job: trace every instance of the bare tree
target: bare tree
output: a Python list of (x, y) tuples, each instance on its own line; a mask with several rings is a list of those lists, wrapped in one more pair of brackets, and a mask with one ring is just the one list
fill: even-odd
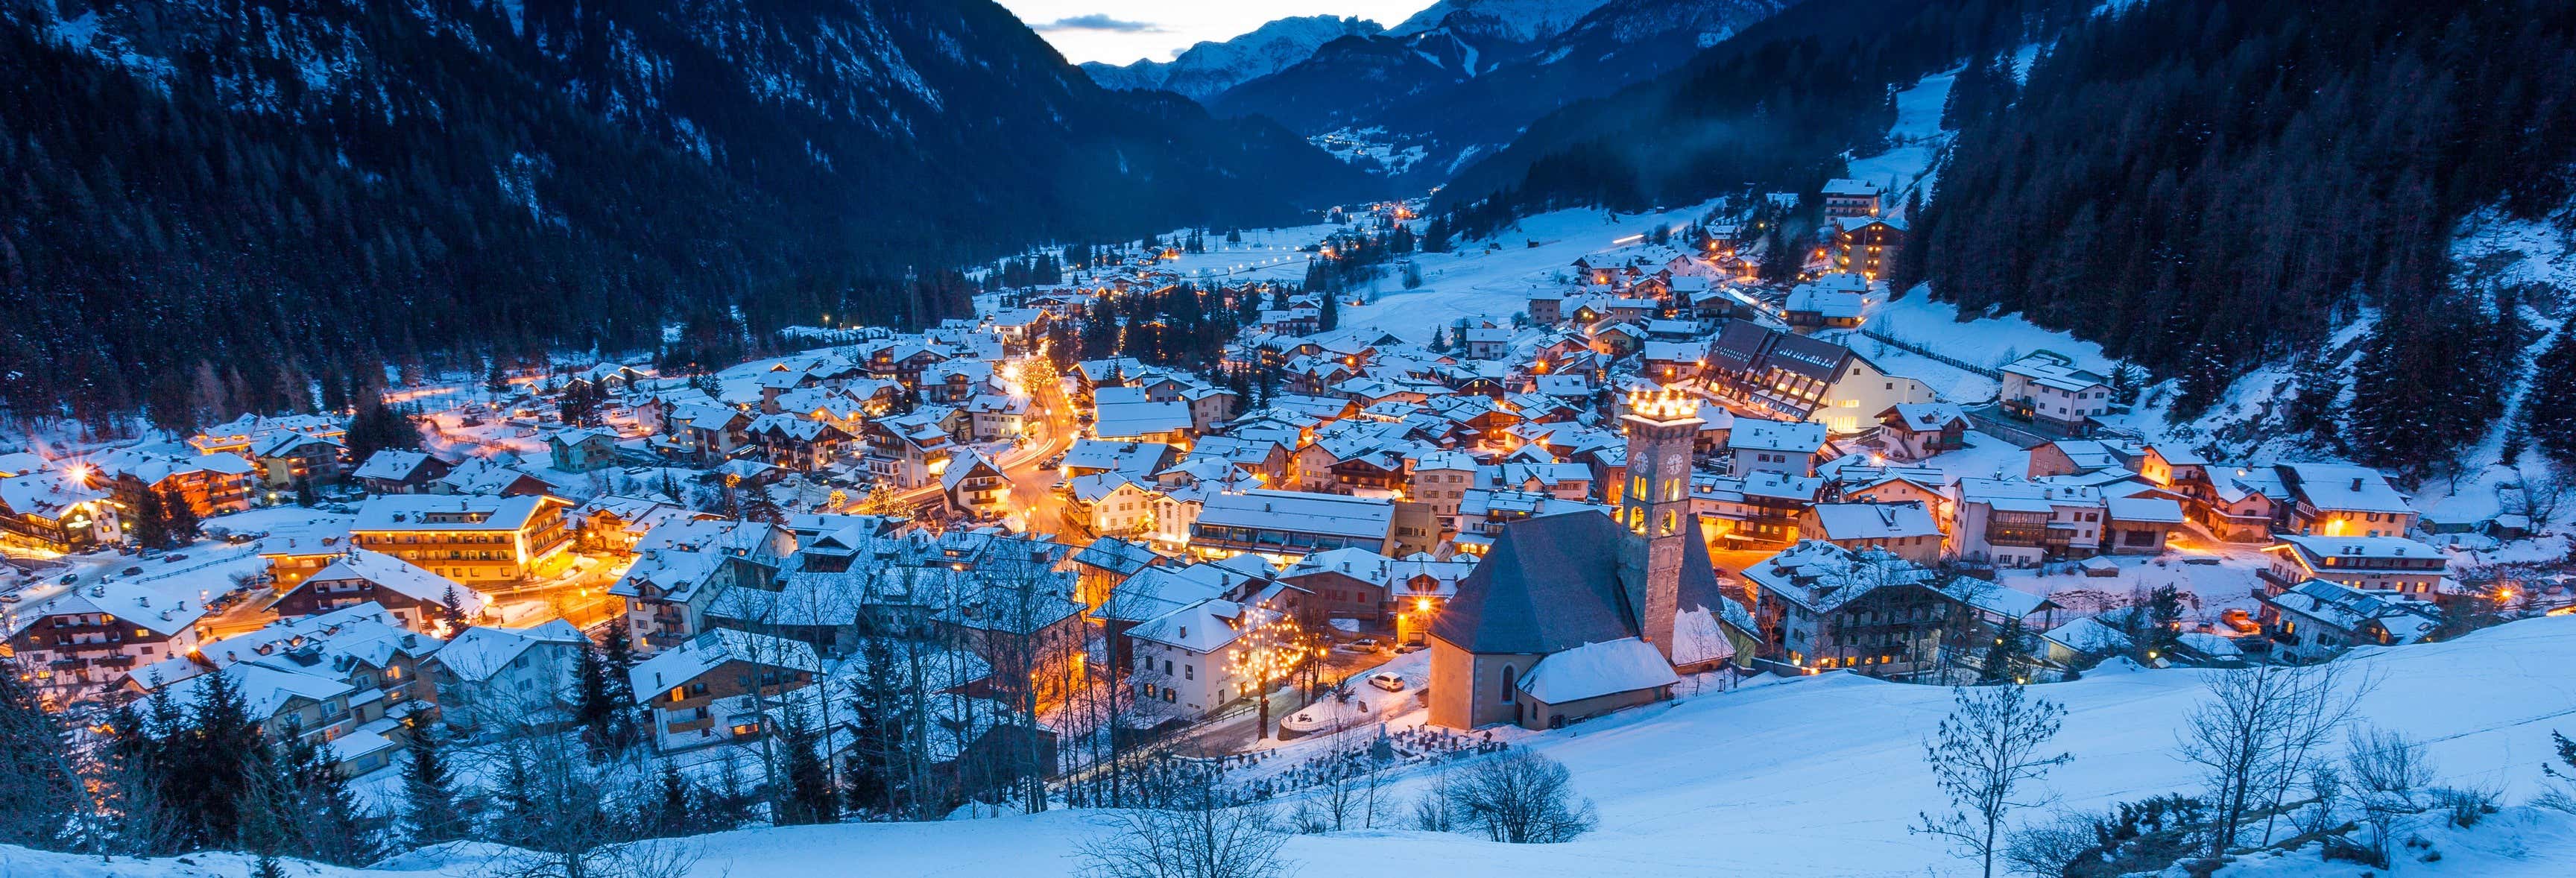
[(1214, 768), (1190, 769), (1194, 781), (1176, 784), (1164, 806), (1112, 812), (1106, 823), (1107, 832), (1079, 844), (1076, 854), (1087, 863), (1086, 874), (1102, 878), (1268, 878), (1290, 871), (1278, 856), (1287, 839), (1268, 804), (1237, 804), (1231, 792), (1219, 784)]
[(1347, 726), (1337, 726), (1328, 737), (1320, 755), (1311, 762), (1313, 783), (1294, 809), (1292, 819), (1299, 831), (1309, 833), (1340, 831), (1358, 824), (1373, 823), (1369, 770), (1365, 744), (1356, 745)]
[(697, 864), (696, 848), (682, 841), (650, 838), (651, 829), (632, 817), (658, 795), (651, 787), (656, 772), (632, 753), (599, 762), (576, 735), (542, 731), (542, 723), (532, 720), (515, 725), (522, 733), (502, 742), (497, 756), (503, 763), (494, 794), (500, 810), (488, 835), (512, 848), (484, 863), (486, 878), (681, 878)]
[(2031, 696), (2025, 685), (1954, 688), (1954, 710), (1940, 722), (1935, 740), (1927, 741), (1925, 759), (1933, 771), (1937, 785), (1948, 798), (1952, 809), (1944, 815), (1922, 814), (1914, 832), (1947, 838), (1966, 855), (1981, 860), (1984, 875), (1993, 878), (1998, 855), (2004, 853), (2002, 828), (2008, 814), (2038, 803), (2025, 800), (2026, 785), (2044, 778), (2050, 769), (2072, 760), (2068, 753), (2044, 754), (2048, 742), (2058, 733), (2065, 710), (2061, 705)]
[(1513, 749), (1469, 763), (1448, 780), (1449, 805), (1460, 824), (1478, 827), (1493, 841), (1520, 844), (1565, 842), (1589, 831), (1598, 823), (1590, 800), (1577, 797), (1570, 787), (1570, 772), (1560, 763), (1526, 749)]
[(2425, 811), (2418, 794), (2433, 781), (2434, 770), (2417, 743), (2396, 732), (2372, 727), (2353, 728), (2347, 739), (2344, 780), (2359, 807), (2363, 822), (2372, 828), (2371, 851), (2383, 867), (2388, 863), (2394, 826), (2400, 817)]
[(2204, 678), (2208, 697), (2187, 715), (2184, 728), (2178, 733), (2177, 755), (2200, 771), (2211, 792), (2207, 802), (2211, 812), (2208, 857), (2222, 856), (2235, 844), (2248, 819), (2286, 784), (2285, 775), (2294, 776), (2303, 769), (2296, 757), (2304, 754), (2328, 719), (2316, 715), (2330, 706), (2326, 696), (2337, 691), (2339, 675), (2330, 664), (2300, 668), (2265, 666), (2223, 671)]
[(1460, 822), (1452, 806), (1451, 785), (1451, 770), (1444, 764), (1433, 768), (1426, 776), (1425, 788), (1415, 802), (1413, 810), (1414, 828), (1422, 831), (1443, 832), (1454, 831)]
[(2312, 775), (2322, 767), (2318, 751), (2354, 714), (2360, 699), (2377, 685), (2374, 676), (2349, 677), (2343, 664), (2328, 663), (2304, 668), (2293, 674), (2278, 706), (2284, 712), (2277, 752), (2264, 768), (2268, 787), (2262, 841), (2268, 844), (2287, 795), (2300, 778)]

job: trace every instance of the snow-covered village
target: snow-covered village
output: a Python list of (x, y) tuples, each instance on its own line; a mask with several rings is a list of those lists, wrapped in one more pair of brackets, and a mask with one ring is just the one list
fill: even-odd
[[(720, 875), (1104, 875), (1107, 878), (1427, 871), (1598, 875), (2378, 877), (2576, 874), (2576, 202), (2565, 167), (2548, 183), (2446, 181), (2422, 248), (2373, 248), (2331, 223), (2226, 246), (2230, 258), (2269, 262), (2222, 293), (2181, 264), (2206, 240), (2158, 245), (2165, 266), (2117, 262), (2121, 236), (2182, 236), (2111, 202), (2220, 198), (2149, 170), (2092, 196), (2027, 252), (1996, 252), (2000, 208), (1943, 185), (2005, 186), (1990, 155), (2087, 75), (2070, 72), (2126, 36), (2227, 15), (2243, 39), (2330, 40), (2270, 11), (2210, 11), (2206, 1), (1935, 0), (1899, 16), (1883, 1), (1452, 0), (1357, 18), (1361, 6), (1284, 0), (1245, 22), (1161, 3), (935, 3), (961, 23), (927, 24), (857, 3), (878, 48), (836, 52), (1027, 52), (1075, 79), (1074, 106), (1154, 94), (1229, 118), (1253, 106), (1322, 164), (1375, 183), (1267, 219), (1091, 226), (934, 250), (895, 274), (798, 275), (796, 293), (622, 306), (558, 266), (549, 304), (386, 334), (343, 326), (339, 353), (230, 336), (239, 321), (209, 311), (181, 329), (228, 353), (188, 362), (0, 339), (0, 875), (681, 878)], [(1718, 86), (1739, 61), (1824, 65), (1809, 28), (1883, 70), (1858, 76), (1864, 143), (1806, 157), (1806, 139), (1707, 134), (1744, 167), (1604, 183), (1597, 145), (1526, 155), (1557, 129), (1625, 130), (1619, 104)], [(1550, 93), (1510, 137), (1434, 116), (1423, 104), (1354, 104), (1302, 122), (1357, 56), (1459, 68), (1408, 87), (1465, 115), (1501, 113), (1495, 89), (1574, 88), (1545, 77), (1619, 28), (1599, 67), (1643, 65), (1590, 92)], [(176, 61), (127, 13), (0, 5), (31, 55), (165, 84), (207, 62)], [(51, 196), (0, 195), (0, 300), (34, 320), (58, 253), (13, 215)], [(589, 223), (570, 196), (538, 194), (570, 157), (514, 164), (501, 185), (540, 225)], [(2576, 19), (2509, 2), (2505, 17), (2546, 19), (2512, 48), (2465, 53), (2516, 71), (2576, 40)], [(447, 34), (541, 42), (538, 4), (460, 4)], [(686, 161), (726, 163), (749, 130), (677, 120)], [(2511, 103), (2520, 130), (2576, 143), (2576, 110)], [(368, 246), (369, 273), (425, 272), (407, 238)], [(750, 105), (838, 99), (800, 78), (751, 87)], [(543, 307), (646, 331), (528, 332)], [(933, 112), (963, 98), (947, 72), (911, 74)], [(2409, 299), (2368, 290), (2430, 272), (2444, 290)], [(1173, 61), (1066, 64), (1170, 42)], [(2451, 19), (2450, 41), (2494, 39), (2487, 11)], [(1959, 47), (1906, 54), (1904, 41), (1988, 28)]]

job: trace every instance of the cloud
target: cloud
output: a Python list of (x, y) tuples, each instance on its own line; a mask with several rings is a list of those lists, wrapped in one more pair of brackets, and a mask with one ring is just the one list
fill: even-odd
[(1049, 23), (1038, 25), (1034, 30), (1043, 31), (1096, 31), (1130, 33), (1160, 33), (1166, 30), (1159, 25), (1151, 22), (1120, 20), (1107, 15), (1095, 13), (1061, 18)]

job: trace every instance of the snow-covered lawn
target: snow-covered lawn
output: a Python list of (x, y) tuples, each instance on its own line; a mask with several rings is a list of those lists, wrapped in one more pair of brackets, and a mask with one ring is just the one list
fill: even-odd
[[(1284, 851), (1308, 875), (1373, 874), (1398, 861), (1453, 874), (1909, 876), (1967, 874), (1935, 841), (1905, 832), (1917, 813), (1940, 805), (1921, 759), (1922, 739), (1948, 709), (1948, 692), (1837, 673), (1698, 694), (1549, 732), (1508, 735), (1571, 767), (1579, 791), (1596, 801), (1601, 829), (1569, 844), (1509, 848), (1468, 837), (1383, 828), (1295, 838)], [(2353, 716), (2422, 740), (2442, 783), (2498, 788), (2507, 803), (2525, 802), (2544, 791), (2551, 730), (2576, 730), (2576, 681), (2563, 672), (2576, 658), (2576, 616), (2526, 620), (2445, 643), (2361, 652), (2347, 659), (2377, 681)], [(1102, 829), (1090, 813), (1061, 810), (1040, 815), (940, 823), (846, 825), (741, 831), (699, 837), (701, 875), (836, 874), (859, 862), (873, 875), (1062, 875), (1077, 868), (1073, 846)], [(2044, 783), (2066, 806), (2088, 809), (2193, 787), (2192, 770), (2171, 756), (2178, 716), (2203, 697), (2197, 670), (2103, 670), (2078, 681), (2041, 687), (2040, 694), (2070, 709), (2056, 743), (2075, 756)], [(2433, 834), (2459, 862), (2449, 865), (2410, 863), (2401, 874), (2564, 875), (2576, 868), (2567, 818), (2509, 808), (2489, 834)], [(151, 864), (110, 863), (0, 849), (0, 871), (14, 876), (242, 874), (237, 860), (199, 857), (196, 873), (165, 860)], [(2359, 869), (2322, 872), (2300, 859), (2301, 872), (2266, 864), (2249, 875), (2358, 875)], [(1395, 800), (1408, 803), (1423, 782), (1418, 776), (1398, 783)], [(473, 865), (459, 863), (439, 874), (472, 875)]]

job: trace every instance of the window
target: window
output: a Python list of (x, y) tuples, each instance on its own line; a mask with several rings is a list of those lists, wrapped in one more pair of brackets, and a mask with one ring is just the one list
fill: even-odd
[(1516, 669), (1506, 664), (1500, 671), (1500, 702), (1508, 704), (1516, 702), (1515, 687), (1517, 673)]
[(1195, 668), (1194, 664), (1188, 664), (1183, 666), (1185, 680), (1195, 680)]

